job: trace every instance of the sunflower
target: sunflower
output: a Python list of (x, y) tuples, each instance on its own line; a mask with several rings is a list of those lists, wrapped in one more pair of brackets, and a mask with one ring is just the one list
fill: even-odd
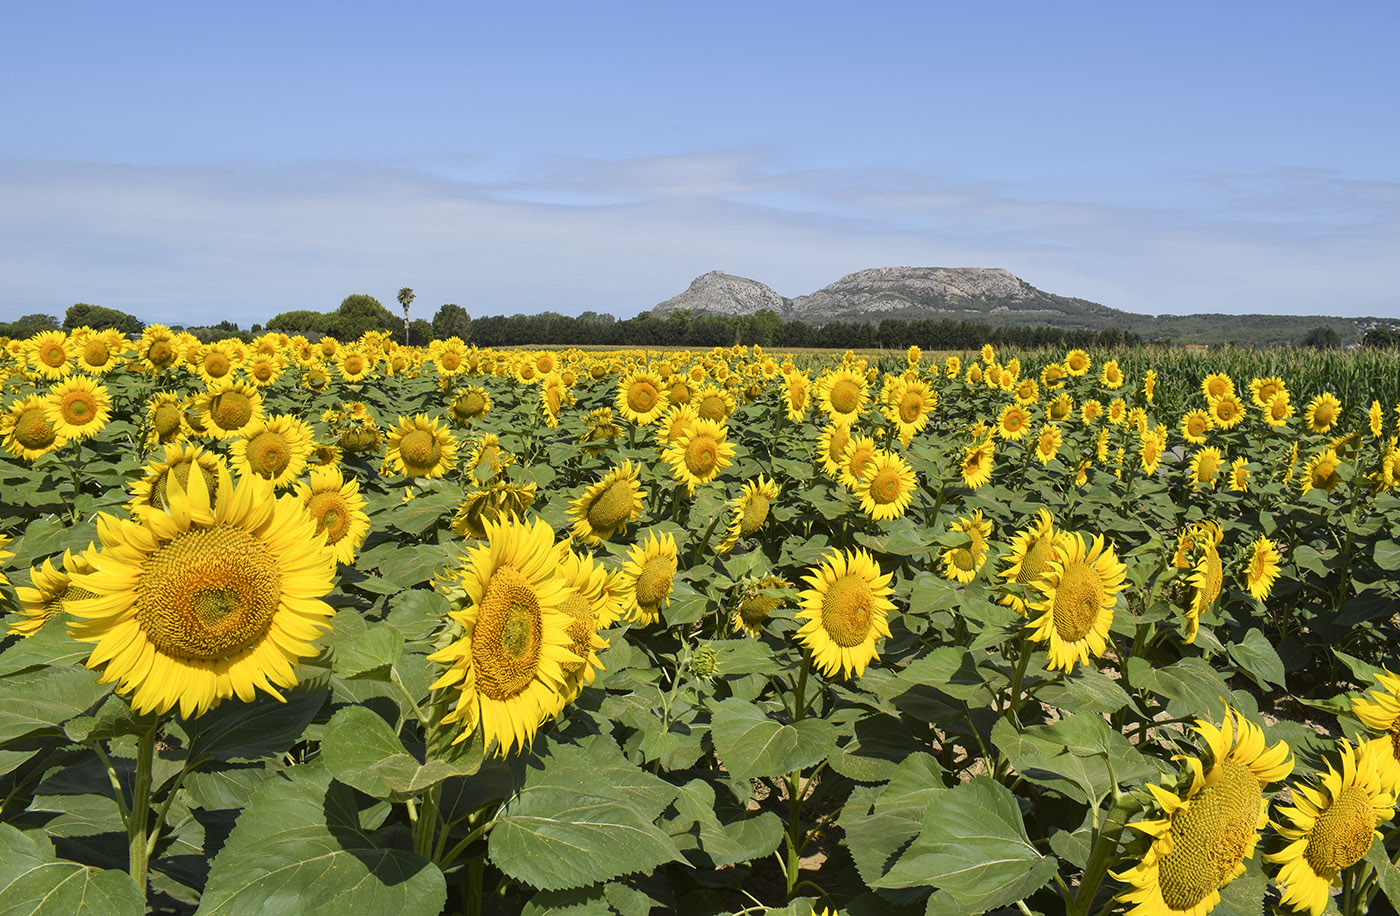
[[(1017, 404), (1025, 406), (1039, 402), (1039, 387), (1034, 379), (1026, 378), (1015, 384), (1014, 394)], [(1014, 377), (1009, 371), (1004, 373), (1004, 377)]]
[(1074, 399), (1067, 393), (1062, 391), (1046, 406), (1046, 414), (1049, 420), (1056, 422), (1062, 422), (1068, 419), (1074, 410)]
[(144, 510), (138, 523), (100, 515), (98, 529), (102, 545), (96, 572), (71, 575), (72, 584), (96, 597), (65, 602), (65, 609), (76, 619), (68, 629), (76, 640), (96, 643), (86, 666), (103, 669), (99, 682), (117, 682), (117, 693), (130, 693), (133, 710), (162, 714), (178, 704), (181, 717), (197, 716), (230, 696), (251, 703), (258, 688), (282, 700), (279, 689), (296, 685), (296, 660), (318, 654), (312, 643), (328, 625), (335, 611), (321, 599), (333, 588), (334, 563), (312, 521), (295, 497), (274, 498), (271, 485), (258, 478), (244, 478), (235, 490), (225, 471), (215, 496), (200, 475), (190, 475), (188, 489), (173, 481), (167, 494), (170, 511)]
[(1119, 389), (1125, 382), (1124, 376), (1116, 360), (1108, 360), (1104, 364), (1099, 377), (1100, 384), (1109, 389)]
[(120, 331), (113, 329), (91, 334), (80, 343), (75, 340), (76, 360), (79, 369), (90, 375), (105, 375), (122, 364), (121, 356), (130, 346)]
[(902, 517), (907, 511), (916, 488), (916, 479), (914, 469), (902, 456), (886, 450), (878, 449), (853, 490), (859, 500), (861, 510), (874, 520), (889, 520)]
[(1064, 369), (1070, 376), (1079, 377), (1087, 373), (1092, 364), (1089, 355), (1082, 349), (1072, 349), (1067, 353), (1062, 365)]
[(1206, 440), (1206, 433), (1213, 428), (1214, 422), (1210, 414), (1203, 410), (1198, 409), (1189, 412), (1182, 418), (1180, 426), (1183, 437), (1192, 444), (1204, 444)]
[(1227, 394), (1211, 402), (1211, 417), (1214, 425), (1223, 430), (1232, 429), (1242, 421), (1245, 415), (1245, 407), (1238, 397), (1233, 394)]
[(479, 386), (468, 386), (455, 392), (449, 407), (449, 412), (453, 419), (461, 423), (465, 423), (483, 416), (489, 412), (492, 406), (490, 398), (485, 389)]
[(556, 373), (551, 373), (545, 377), (540, 389), (540, 408), (547, 427), (551, 429), (558, 429), (559, 417), (563, 408), (575, 402), (575, 396), (563, 382), (562, 377)]
[(458, 444), (451, 434), (440, 424), (437, 418), (430, 419), (423, 413), (410, 418), (399, 415), (397, 427), (389, 431), (386, 460), (399, 474), (409, 478), (439, 478), (455, 466)]
[(1291, 404), (1287, 391), (1279, 391), (1270, 399), (1265, 409), (1264, 416), (1267, 423), (1273, 427), (1281, 427), (1286, 425), (1289, 418), (1293, 416), (1295, 411)]
[(930, 414), (937, 402), (937, 394), (927, 383), (921, 380), (906, 382), (899, 388), (897, 400), (893, 403), (887, 416), (896, 426), (900, 440), (906, 444), (927, 426)]
[(1041, 429), (1038, 435), (1035, 453), (1037, 459), (1043, 465), (1047, 465), (1056, 458), (1063, 441), (1062, 434), (1058, 426), (1047, 423), (1042, 425)]
[(1300, 485), (1303, 492), (1313, 489), (1322, 489), (1330, 494), (1342, 481), (1339, 471), (1341, 459), (1334, 449), (1326, 448), (1314, 455), (1305, 463), (1300, 479)]
[(1285, 383), (1277, 377), (1267, 377), (1263, 378), (1255, 377), (1250, 383), (1251, 400), (1257, 407), (1262, 409), (1267, 407), (1275, 395), (1287, 392)]
[(28, 358), (30, 366), (38, 377), (51, 381), (62, 379), (73, 372), (72, 362), (74, 355), (72, 341), (66, 333), (60, 330), (52, 330), (39, 333), (28, 341)]
[(769, 516), (771, 504), (780, 494), (780, 489), (775, 482), (761, 475), (755, 480), (745, 482), (739, 496), (731, 500), (731, 515), (724, 540), (716, 549), (717, 554), (729, 553), (741, 539), (752, 537), (757, 533)]
[(668, 402), (663, 381), (657, 374), (639, 369), (620, 379), (615, 400), (616, 406), (623, 417), (638, 425), (648, 425), (657, 421), (666, 411)]
[(355, 477), (345, 478), (337, 466), (311, 468), (308, 482), (297, 482), (295, 493), (315, 523), (317, 535), (325, 533), (327, 547), (333, 552), (338, 563), (348, 566), (353, 564), (356, 550), (362, 545), (370, 529), (370, 521), (365, 511), (367, 501), (360, 495), (358, 482)]
[(1030, 620), (1031, 640), (1047, 643), (1050, 669), (1072, 671), (1076, 663), (1088, 663), (1089, 657), (1102, 655), (1113, 618), (1117, 594), (1125, 588), (1126, 567), (1117, 558), (1111, 545), (1106, 545), (1102, 535), (1094, 536), (1091, 543), (1084, 535), (1068, 533), (1055, 539), (1048, 567), (1032, 587), (1040, 596), (1028, 604), (1028, 616), (1032, 611), (1041, 615)]
[(989, 553), (988, 541), (992, 533), (992, 521), (984, 517), (979, 508), (969, 516), (957, 518), (950, 526), (950, 530), (962, 532), (970, 539), (968, 545), (946, 548), (940, 556), (943, 563), (943, 573), (946, 578), (964, 583), (971, 582), (980, 570)]
[(813, 665), (829, 677), (835, 677), (839, 671), (844, 678), (862, 675), (869, 662), (877, 657), (875, 645), (879, 637), (890, 635), (888, 615), (895, 607), (890, 599), (892, 574), (883, 574), (872, 556), (861, 548), (853, 551), (834, 550), (825, 555), (822, 563), (802, 579), (810, 586), (798, 595), (801, 607), (796, 616), (804, 622), (794, 637), (811, 653)]
[(175, 335), (167, 328), (156, 323), (145, 328), (136, 346), (137, 354), (146, 369), (157, 372), (177, 366), (183, 359), (177, 347)]
[(773, 613), (786, 604), (787, 595), (793, 584), (781, 576), (765, 576), (757, 579), (750, 579), (743, 584), (730, 623), (732, 631), (757, 638), (762, 634), (764, 625)]
[(197, 359), (193, 363), (193, 367), (206, 384), (212, 386), (230, 378), (236, 363), (234, 353), (226, 342), (221, 341), (207, 344), (200, 349)]
[(1247, 492), (1249, 488), (1250, 469), (1248, 459), (1240, 456), (1232, 462), (1230, 473), (1230, 490), (1234, 492)]
[(1190, 782), (1175, 791), (1149, 783), (1148, 788), (1163, 811), (1163, 817), (1127, 825), (1153, 839), (1150, 847), (1139, 862), (1112, 877), (1129, 885), (1116, 898), (1132, 906), (1126, 916), (1206, 916), (1220, 900), (1219, 890), (1244, 872), (1244, 860), (1252, 855), (1268, 815), (1263, 793), (1265, 785), (1287, 778), (1294, 764), (1285, 741), (1268, 748), (1262, 729), (1227, 707), (1222, 727), (1199, 719), (1194, 729), (1207, 745), (1203, 758), (1184, 756)]
[(170, 510), (169, 494), (173, 486), (186, 490), (190, 488), (189, 480), (192, 474), (201, 477), (213, 497), (217, 497), (221, 479), (228, 474), (228, 466), (221, 455), (193, 444), (178, 442), (165, 446), (163, 461), (152, 461), (145, 466), (143, 477), (131, 484), (132, 499), (127, 503), (127, 510), (136, 515), (144, 509)]
[(845, 450), (851, 439), (851, 430), (848, 424), (838, 421), (832, 421), (820, 434), (818, 440), (819, 456), (818, 463), (821, 471), (829, 477), (840, 479), (842, 468), (842, 460)]
[(678, 550), (673, 536), (669, 532), (658, 537), (654, 533), (648, 533), (647, 541), (635, 544), (629, 549), (628, 558), (617, 571), (613, 589), (621, 601), (620, 612), (635, 622), (646, 625), (658, 622), (661, 609), (669, 606), (674, 579), (678, 566)]
[(1040, 374), (1040, 384), (1049, 392), (1064, 388), (1067, 375), (1065, 367), (1058, 363), (1051, 363), (1043, 367)]
[(450, 528), (461, 537), (486, 540), (485, 522), (500, 521), (508, 517), (524, 518), (526, 510), (534, 504), (537, 496), (537, 484), (532, 482), (522, 485), (512, 483), (505, 479), (498, 479), (487, 488), (471, 491), (457, 508), (449, 524)]
[(172, 444), (189, 436), (192, 430), (187, 419), (184, 399), (176, 392), (164, 391), (156, 394), (146, 407), (146, 444), (150, 446)]
[(267, 387), (275, 383), (284, 370), (284, 363), (278, 356), (259, 353), (243, 366), (243, 375), (246, 381), (259, 388)]
[(231, 439), (246, 435), (248, 429), (263, 416), (262, 398), (256, 387), (241, 381), (225, 381), (212, 384), (207, 391), (195, 397), (194, 405), (196, 413), (208, 435), (218, 439)]
[(1341, 406), (1340, 402), (1331, 392), (1325, 392), (1312, 399), (1304, 411), (1304, 417), (1308, 430), (1315, 433), (1326, 433), (1333, 427), (1339, 418)]
[(1194, 453), (1190, 465), (1192, 480), (1195, 485), (1209, 485), (1213, 490), (1216, 485), (1216, 479), (1223, 459), (1220, 449), (1212, 446), (1207, 446)]
[(811, 382), (809, 377), (805, 372), (793, 371), (786, 374), (784, 379), (783, 398), (787, 418), (794, 422), (800, 422), (805, 418), (811, 399)]
[(996, 433), (1000, 438), (1008, 440), (1020, 440), (1026, 435), (1030, 428), (1031, 416), (1024, 406), (1017, 404), (1006, 405), (999, 415)]
[(687, 486), (688, 493), (693, 495), (697, 487), (713, 480), (730, 464), (735, 453), (735, 446), (727, 440), (728, 428), (714, 421), (698, 417), (687, 432), (666, 448), (663, 458), (671, 466), (674, 478)]
[(1102, 414), (1102, 403), (1096, 399), (1087, 399), (1081, 406), (1081, 420), (1084, 425), (1090, 425)]
[(486, 522), (487, 543), (470, 549), (440, 587), (450, 602), (449, 616), (465, 631), (460, 638), (427, 658), (447, 666), (431, 689), (454, 688), (458, 694), (454, 708), (441, 720), (445, 723), (462, 722), (462, 731), (453, 741), (462, 742), (480, 727), (487, 748), (494, 742), (501, 757), (530, 744), (539, 727), (560, 708), (566, 677), (563, 666), (583, 660), (568, 648), (572, 641), (568, 629), (571, 618), (561, 607), (568, 595), (569, 584), (558, 576), (559, 556), (550, 526), (542, 521), (526, 522), (510, 518), (501, 523)]
[[(89, 544), (88, 549), (76, 554), (66, 549), (59, 568), (55, 568), (51, 560), (47, 559), (41, 565), (30, 570), (31, 586), (17, 588), (16, 593), (20, 603), (21, 619), (9, 621), (10, 632), (26, 637), (34, 635), (50, 620), (64, 614), (65, 602), (95, 597), (93, 593), (74, 586), (71, 581), (71, 575), (96, 571), (98, 557), (95, 545)], [(0, 557), (10, 556), (0, 551)]]
[(551, 712), (555, 716), (595, 680), (597, 671), (603, 668), (597, 653), (609, 646), (599, 635), (599, 630), (610, 625), (617, 617), (616, 600), (607, 587), (609, 578), (606, 570), (590, 556), (576, 554), (562, 543), (558, 548), (557, 575), (566, 585), (566, 592), (558, 608), (568, 620), (567, 630), (570, 640), (568, 650), (580, 660), (561, 664), (564, 676), (563, 689), (559, 691), (557, 708)]
[(71, 441), (88, 438), (100, 432), (111, 419), (111, 398), (107, 388), (86, 376), (76, 375), (59, 382), (52, 387), (47, 395), (49, 424), (61, 435)]
[(1157, 379), (1157, 372), (1153, 369), (1148, 369), (1144, 375), (1143, 388), (1144, 399), (1150, 404), (1154, 402), (1154, 396)]
[(32, 394), (12, 404), (0, 418), (0, 435), (3, 435), (5, 448), (13, 455), (26, 461), (33, 462), (43, 455), (63, 447), (68, 441), (48, 421), (48, 402), (42, 395)]
[(727, 389), (710, 384), (702, 387), (694, 395), (692, 402), (698, 417), (720, 423), (724, 423), (737, 407), (733, 393)]
[[(12, 539), (8, 536), (0, 534), (0, 562), (14, 558), (14, 553), (5, 549), (10, 544)], [(10, 583), (3, 571), (0, 571), (0, 585), (6, 585)]]
[(283, 414), (255, 421), (246, 428), (245, 436), (233, 441), (229, 448), (230, 462), (241, 476), (256, 475), (270, 481), (279, 489), (290, 487), (305, 467), (312, 450), (314, 436), (309, 426), (296, 416)]
[(515, 463), (515, 456), (501, 448), (499, 437), (493, 433), (483, 435), (466, 460), (465, 465), (469, 476), (478, 483), (483, 484), (498, 476), (508, 467)]
[(1166, 446), (1167, 434), (1166, 426), (1160, 426), (1155, 430), (1141, 434), (1141, 459), (1143, 471), (1149, 476), (1154, 476)]
[(1320, 916), (1328, 905), (1331, 886), (1340, 886), (1340, 872), (1363, 859), (1378, 834), (1376, 827), (1392, 818), (1396, 801), (1394, 789), (1383, 782), (1376, 750), (1366, 745), (1356, 748), (1345, 740), (1339, 741), (1340, 772), (1327, 760), (1327, 772), (1319, 775), (1319, 786), (1291, 783), (1293, 806), (1280, 806), (1273, 825), (1287, 845), (1278, 851), (1264, 855), (1265, 861), (1282, 866), (1275, 877), (1282, 890), (1281, 902), (1313, 916)]
[(1010, 588), (1001, 599), (1002, 604), (1011, 607), (1024, 617), (1028, 609), (1022, 595), (1022, 590), (1032, 588), (1048, 570), (1050, 561), (1054, 553), (1054, 542), (1057, 535), (1050, 511), (1043, 508), (1038, 510), (1029, 526), (1019, 531), (1010, 542), (1010, 550), (1003, 561), (1007, 567), (997, 575), (1011, 585), (1020, 586), (1021, 590)]
[(573, 519), (572, 530), (574, 538), (588, 545), (597, 545), (618, 533), (625, 534), (628, 524), (640, 516), (648, 491), (640, 486), (640, 466), (626, 460), (620, 466), (612, 468), (602, 479), (588, 487), (581, 496), (570, 505), (568, 516)]
[(848, 368), (840, 368), (831, 373), (820, 386), (821, 408), (831, 419), (851, 423), (862, 413), (869, 399), (869, 394), (864, 376)]
[(1186, 613), (1187, 621), (1182, 637), (1189, 643), (1195, 642), (1200, 619), (1212, 609), (1221, 592), (1223, 583), (1223, 564), (1218, 551), (1223, 535), (1219, 525), (1212, 520), (1204, 520), (1193, 525), (1190, 553), (1195, 556), (1190, 561), (1192, 571), (1187, 581), (1191, 588), (1190, 605)]
[(853, 490), (858, 486), (861, 478), (869, 468), (879, 448), (873, 437), (853, 435), (844, 448), (841, 461), (841, 468), (838, 481), (847, 488)]

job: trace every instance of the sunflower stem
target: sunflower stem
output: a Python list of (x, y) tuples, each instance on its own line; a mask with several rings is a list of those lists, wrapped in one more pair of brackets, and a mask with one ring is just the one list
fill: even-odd
[(1021, 689), (1029, 658), (1031, 653), (1024, 632), (1019, 641), (1018, 659), (1010, 681), (1007, 707), (1008, 717), (1018, 733), (1022, 728), (1019, 718), (1019, 711), (1022, 704)]
[(138, 746), (131, 804), (127, 821), (129, 860), (129, 873), (145, 897), (147, 885), (148, 866), (152, 844), (147, 832), (148, 821), (151, 810), (150, 798), (156, 735), (164, 718), (157, 716), (142, 734)]

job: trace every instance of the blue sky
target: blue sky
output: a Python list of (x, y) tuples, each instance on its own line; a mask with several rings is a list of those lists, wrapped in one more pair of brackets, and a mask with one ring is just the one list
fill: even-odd
[(289, 308), (333, 309), (345, 295), (364, 291), (390, 304), (401, 285), (416, 289), (415, 317), (454, 301), (473, 314), (598, 310), (628, 317), (683, 290), (695, 276), (715, 268), (763, 281), (787, 297), (806, 294), (860, 268), (895, 265), (1004, 267), (1044, 290), (1143, 313), (1241, 312), (1400, 316), (1400, 73), (1391, 44), (1400, 30), (1400, 4), (991, 2), (985, 3), (401, 3), (86, 3), (10, 5), (0, 45), (0, 318), (94, 302), (164, 323), (257, 322)]

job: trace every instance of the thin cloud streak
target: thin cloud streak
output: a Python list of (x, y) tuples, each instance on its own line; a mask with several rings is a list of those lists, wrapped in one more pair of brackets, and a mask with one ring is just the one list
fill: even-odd
[(0, 315), (63, 311), (76, 300), (120, 308), (146, 320), (196, 325), (229, 318), (245, 326), (291, 308), (331, 309), (349, 292), (367, 292), (387, 302), (401, 285), (413, 286), (425, 318), (442, 302), (458, 302), (474, 314), (596, 310), (629, 316), (679, 292), (698, 274), (716, 268), (765, 282), (787, 297), (806, 294), (856, 269), (891, 265), (1004, 267), (1043, 289), (1145, 314), (1225, 311), (1395, 316), (1400, 277), (1400, 184), (1335, 179), (1325, 172), (1177, 175), (1181, 206), (1132, 201), (1110, 204), (1036, 197), (1012, 183), (960, 183), (932, 173), (785, 169), (765, 150), (720, 151), (619, 161), (553, 160), (504, 173), (488, 165), (466, 162), (462, 175), (407, 167), (330, 164), (258, 171), (9, 162), (0, 169)]

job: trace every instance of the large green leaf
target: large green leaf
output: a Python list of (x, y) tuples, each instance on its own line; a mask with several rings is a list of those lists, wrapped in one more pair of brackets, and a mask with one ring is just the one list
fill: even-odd
[(1009, 757), (1016, 769), (1024, 778), (1057, 791), (1077, 801), (1098, 803), (1111, 789), (1113, 783), (1130, 783), (1154, 774), (1156, 770), (1122, 734), (1114, 730), (1096, 713), (1078, 712), (1051, 725), (1031, 727), (1018, 732), (1003, 718), (992, 729), (992, 743)]
[(804, 719), (794, 724), (784, 724), (770, 718), (757, 705), (737, 699), (730, 699), (717, 704), (713, 710), (711, 733), (716, 752), (732, 776), (741, 779), (770, 777), (789, 773), (819, 763), (834, 749), (836, 737), (835, 727), (822, 719)]
[(32, 669), (0, 681), (0, 746), (17, 739), (40, 733), (60, 733), (63, 724), (94, 706), (112, 688), (96, 683), (97, 673), (81, 668), (49, 669)]
[(433, 759), (423, 763), (407, 751), (389, 724), (381, 717), (365, 707), (356, 706), (341, 709), (332, 718), (324, 732), (321, 749), (327, 767), (336, 779), (376, 798), (401, 798), (415, 795), (453, 776), (468, 775), (480, 768), (480, 752), (460, 760)]
[(556, 744), (549, 746), (549, 754), (531, 761), (523, 789), (503, 808), (489, 839), (490, 861), (509, 876), (543, 890), (569, 890), (632, 873), (648, 871), (666, 862), (682, 860), (679, 849), (654, 823), (679, 792), (676, 787), (628, 763), (611, 741), (594, 741), (589, 748)]
[(775, 851), (781, 842), (783, 835), (783, 823), (773, 812), (764, 812), (755, 816), (741, 818), (723, 825), (716, 814), (716, 801), (713, 786), (696, 778), (682, 787), (676, 802), (680, 825), (697, 838), (700, 854), (697, 867), (719, 868), (758, 859)]
[(335, 781), (320, 763), (296, 767), (268, 778), (257, 790), (212, 864), (198, 912), (201, 916), (219, 914), (258, 916), (342, 916), (346, 913), (439, 913), (446, 901), (445, 879), (435, 865), (422, 856), (400, 849), (386, 848), (361, 829), (354, 790)]
[(0, 824), (0, 916), (138, 916), (145, 912), (145, 901), (141, 890), (128, 874), (120, 871), (98, 869), (58, 859), (48, 841), (37, 841), (8, 824)]
[(1223, 713), (1223, 702), (1230, 702), (1232, 694), (1222, 676), (1203, 659), (1196, 657), (1183, 658), (1168, 666), (1156, 668), (1144, 658), (1134, 657), (1129, 660), (1127, 668), (1132, 685), (1145, 688), (1167, 699), (1166, 707), (1172, 715), (1180, 717), (1197, 716), (1207, 718), (1219, 718)]
[(914, 753), (899, 765), (888, 783), (882, 790), (858, 789), (865, 799), (874, 794), (873, 802), (859, 803), (857, 794), (853, 793), (840, 817), (847, 845), (859, 872), (866, 884), (877, 887), (904, 846), (919, 833), (926, 809), (939, 796), (949, 790), (943, 785), (941, 768), (934, 758), (924, 753)]
[(228, 700), (198, 718), (186, 721), (183, 726), (190, 737), (190, 757), (194, 760), (206, 755), (212, 760), (256, 760), (284, 753), (295, 744), (326, 702), (329, 694), (325, 688), (299, 687), (284, 693), (285, 703), (271, 697), (259, 696), (252, 704)]
[(877, 886), (894, 888), (933, 887), (945, 890), (966, 913), (980, 913), (1021, 900), (1048, 882), (1057, 870), (1057, 859), (1039, 854), (1028, 838), (1015, 796), (1005, 787), (984, 775), (942, 793), (937, 803), (926, 810), (921, 833)]
[(1227, 647), (1230, 657), (1257, 683), (1266, 690), (1270, 684), (1285, 687), (1285, 670), (1282, 662), (1273, 646), (1258, 628), (1251, 628), (1240, 642)]

